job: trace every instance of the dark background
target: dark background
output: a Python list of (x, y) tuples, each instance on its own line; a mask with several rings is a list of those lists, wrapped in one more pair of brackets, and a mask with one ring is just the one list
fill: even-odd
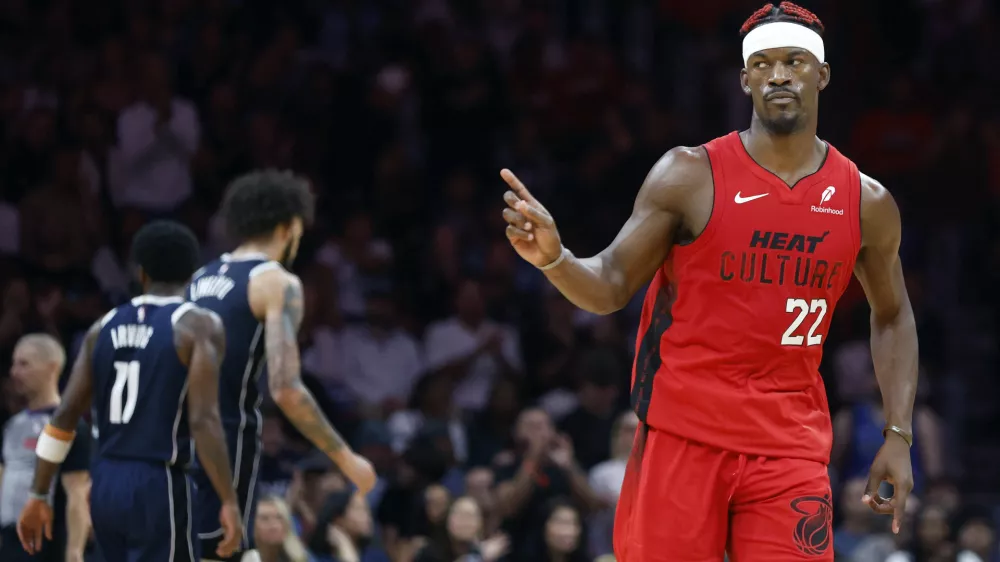
[[(751, 106), (738, 87), (740, 25), (760, 3), (737, 0), (258, 0), (69, 1), (3, 0), (0, 4), (0, 362), (9, 364), (11, 349), (24, 332), (47, 331), (58, 335), (73, 355), (88, 324), (128, 296), (128, 239), (150, 217), (184, 220), (203, 239), (206, 260), (228, 248), (215, 213), (226, 182), (252, 168), (290, 168), (312, 180), (321, 207), (295, 266), (306, 284), (311, 310), (301, 336), (313, 382), (327, 397), (330, 413), (362, 448), (394, 447), (377, 459), (389, 490), (407, 489), (404, 502), (423, 502), (414, 485), (398, 483), (407, 443), (389, 415), (403, 406), (417, 377), (434, 373), (433, 360), (415, 374), (405, 358), (431, 356), (428, 327), (451, 316), (454, 306), (485, 306), (490, 318), (510, 328), (513, 393), (500, 392), (496, 408), (473, 416), (437, 415), (464, 429), (467, 447), (493, 437), (497, 453), (514, 445), (499, 427), (512, 427), (511, 409), (540, 401), (570, 438), (585, 469), (610, 456), (611, 423), (624, 403), (642, 293), (628, 308), (606, 319), (578, 313), (548, 288), (543, 277), (518, 259), (503, 236), (500, 166), (512, 168), (557, 217), (564, 241), (578, 256), (598, 252), (615, 236), (649, 167), (671, 146), (697, 144), (747, 126)], [(1000, 499), (996, 352), (1000, 247), (996, 233), (1000, 196), (1000, 114), (997, 110), (998, 10), (987, 0), (803, 0), (823, 20), (833, 83), (821, 96), (820, 134), (890, 189), (903, 211), (903, 262), (920, 329), (921, 387), (915, 455), (921, 455), (913, 521), (930, 521), (915, 538), (896, 541), (922, 561), (972, 548), (966, 521), (989, 520)], [(841, 431), (831, 472), (838, 491), (867, 465), (872, 439), (879, 439), (867, 342), (867, 306), (857, 285), (842, 298), (825, 351), (823, 374)], [(400, 358), (380, 371), (407, 377), (396, 397), (370, 397), (343, 381), (365, 377), (341, 342), (374, 333), (391, 338)], [(177, 126), (174, 147), (138, 156), (126, 140), (152, 126), (127, 113), (157, 99), (175, 100), (163, 120)], [(442, 452), (448, 473), (422, 472), (421, 489), (439, 479), (458, 495), (463, 472), (478, 463), (502, 477), (506, 460), (470, 449), (463, 460)], [(286, 426), (268, 455), (285, 459), (269, 478), (279, 489), (293, 478), (302, 447)], [(837, 520), (851, 539), (881, 536), (886, 523), (840, 507)], [(402, 523), (388, 521), (377, 493), (373, 499), (382, 550)], [(19, 408), (16, 390), (2, 378), (5, 418)], [(173, 178), (158, 190), (143, 187), (147, 177)]]

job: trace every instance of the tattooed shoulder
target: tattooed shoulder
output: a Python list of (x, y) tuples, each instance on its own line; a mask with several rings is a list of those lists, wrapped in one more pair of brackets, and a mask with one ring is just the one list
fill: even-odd
[(304, 312), (304, 304), (303, 293), (301, 283), (297, 277), (291, 276), (285, 288), (283, 314), (292, 327), (297, 330), (302, 321)]

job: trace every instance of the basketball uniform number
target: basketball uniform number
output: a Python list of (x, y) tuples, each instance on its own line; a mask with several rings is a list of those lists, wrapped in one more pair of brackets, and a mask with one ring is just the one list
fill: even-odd
[(111, 392), (109, 412), (109, 421), (113, 424), (128, 424), (135, 411), (139, 387), (139, 374), (140, 366), (138, 361), (119, 361), (113, 363), (116, 371), (116, 377)]
[[(786, 303), (786, 312), (798, 314), (784, 333), (781, 340), (781, 345), (798, 346), (805, 345), (809, 346), (820, 345), (822, 341), (822, 335), (815, 333), (822, 322), (827, 312), (827, 303), (825, 299), (815, 299), (808, 301), (801, 299), (789, 298)], [(810, 327), (806, 336), (800, 335), (793, 335), (799, 328), (810, 314), (816, 314), (815, 320)]]

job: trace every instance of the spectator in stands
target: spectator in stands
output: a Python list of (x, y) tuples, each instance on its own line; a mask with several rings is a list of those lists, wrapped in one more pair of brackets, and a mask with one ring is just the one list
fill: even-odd
[(299, 333), (299, 343), (302, 350), (302, 363), (304, 368), (317, 378), (335, 401), (343, 403), (351, 399), (350, 394), (343, 386), (345, 363), (345, 355), (343, 341), (343, 319), (340, 313), (336, 294), (328, 288), (334, 283), (333, 274), (328, 268), (318, 265), (313, 265), (308, 268), (302, 277), (304, 301), (311, 304), (304, 310), (303, 321)]
[(378, 556), (375, 549), (369, 550), (369, 546), (373, 533), (373, 523), (371, 513), (362, 495), (348, 491), (334, 492), (327, 496), (317, 520), (317, 524), (308, 543), (310, 551), (316, 556), (318, 562), (366, 562), (384, 559)]
[(290, 440), (284, 430), (282, 417), (273, 411), (265, 411), (263, 417), (263, 422), (261, 430), (262, 452), (259, 468), (259, 484), (262, 495), (270, 494), (279, 497), (285, 497), (292, 480), (295, 469), (296, 455), (290, 451), (288, 445)]
[(256, 548), (259, 554), (261, 562), (309, 562), (310, 558), (308, 552), (305, 548), (302, 541), (296, 533), (288, 506), (279, 496), (265, 495), (258, 500), (254, 526), (254, 536)]
[(987, 508), (979, 506), (969, 506), (957, 517), (954, 526), (959, 552), (957, 562), (995, 562), (1000, 556), (997, 546), (996, 526), (991, 511)]
[(345, 222), (343, 235), (338, 239), (329, 241), (319, 250), (317, 261), (334, 272), (335, 285), (329, 288), (337, 291), (339, 307), (347, 320), (355, 320), (364, 318), (367, 312), (366, 308), (365, 288), (371, 285), (371, 281), (380, 278), (392, 264), (393, 258), (392, 248), (385, 240), (375, 237), (372, 218), (367, 212), (359, 211), (351, 214)]
[(554, 498), (542, 506), (539, 520), (542, 524), (532, 530), (533, 537), (523, 556), (516, 559), (526, 562), (586, 562), (590, 560), (586, 553), (582, 518), (580, 512), (572, 503), (560, 498)]
[[(834, 545), (836, 556), (849, 560), (853, 560), (854, 553), (861, 544), (875, 534), (882, 520), (877, 518), (869, 508), (857, 499), (864, 494), (867, 481), (861, 478), (855, 478), (845, 483), (840, 497), (839, 510), (841, 521), (834, 533)], [(882, 524), (882, 535), (886, 530)]]
[(916, 519), (916, 529), (911, 544), (904, 549), (898, 550), (887, 557), (884, 562), (919, 562), (923, 560), (942, 560), (953, 559), (956, 554), (955, 546), (951, 540), (952, 534), (946, 512), (938, 506), (927, 504), (920, 512)]
[(23, 334), (38, 331), (42, 328), (39, 316), (32, 305), (31, 293), (26, 279), (22, 277), (9, 277), (4, 287), (2, 295), (2, 308), (0, 308), (0, 350), (6, 358), (10, 358), (16, 343)]
[(927, 504), (936, 505), (945, 511), (950, 518), (957, 515), (961, 505), (961, 495), (955, 482), (947, 478), (941, 478), (933, 479), (928, 482), (924, 498)]
[(618, 395), (622, 373), (626, 372), (626, 365), (619, 363), (615, 354), (603, 349), (595, 349), (582, 354), (578, 373), (577, 394), (578, 406), (559, 422), (560, 430), (572, 439), (577, 459), (584, 470), (588, 470), (610, 456), (614, 423), (619, 412)]
[(492, 385), (499, 377), (519, 374), (522, 370), (522, 361), (519, 342), (513, 329), (488, 319), (479, 281), (466, 279), (460, 283), (455, 299), (455, 313), (451, 318), (429, 325), (426, 335), (425, 350), (428, 369), (442, 371), (455, 380), (457, 385), (452, 400), (458, 408), (477, 412), (486, 406)]
[[(514, 426), (521, 407), (517, 383), (510, 376), (495, 381), (486, 408), (474, 416), (469, 432), (469, 454), (468, 465), (473, 466), (500, 466), (502, 458), (511, 454), (508, 448), (512, 438), (511, 430)], [(513, 459), (507, 459), (508, 464)]]
[[(541, 398), (554, 391), (571, 394), (575, 381), (574, 373), (579, 361), (578, 356), (584, 345), (574, 326), (573, 319), (575, 308), (567, 299), (555, 290), (549, 289), (544, 299), (543, 317), (538, 321), (532, 322), (524, 333), (525, 356), (531, 368), (530, 376), (525, 381), (529, 386), (528, 395), (534, 398)], [(554, 415), (558, 415), (556, 411), (549, 410)]]
[(28, 108), (26, 100), (18, 99), (27, 94), (15, 88), (10, 88), (8, 96), (14, 96), (17, 106), (13, 109), (16, 113), (8, 123), (11, 127), (6, 131), (10, 135), (9, 153), (5, 155), (5, 179), (3, 191), (5, 201), (16, 204), (31, 190), (39, 185), (49, 176), (51, 159), (58, 142), (57, 115), (52, 106), (44, 104)]
[(389, 292), (375, 288), (369, 290), (366, 296), (366, 312), (363, 323), (345, 329), (342, 339), (344, 362), (342, 383), (366, 417), (384, 419), (393, 413), (404, 408), (411, 391), (424, 370), (422, 357), (416, 339), (399, 327), (395, 297)]
[(469, 496), (463, 496), (454, 500), (448, 508), (445, 526), (437, 536), (431, 537), (427, 544), (420, 549), (415, 558), (415, 562), (495, 562), (507, 553), (509, 541), (505, 535), (500, 534), (484, 540), (483, 517), (477, 502)]
[(118, 145), (123, 175), (122, 184), (117, 190), (116, 202), (119, 207), (133, 207), (151, 215), (158, 215), (175, 210), (192, 196), (193, 188), (189, 165), (198, 147), (200, 136), (200, 124), (195, 106), (188, 100), (177, 96), (174, 91), (171, 67), (161, 55), (150, 53), (141, 57), (140, 99), (124, 109), (118, 119)]
[(497, 510), (497, 501), (495, 489), (495, 476), (492, 469), (480, 466), (469, 469), (465, 478), (465, 493), (475, 501), (480, 511), (483, 522), (483, 536), (492, 536), (499, 529), (502, 522)]
[(586, 474), (580, 467), (574, 455), (572, 443), (567, 436), (557, 434), (549, 416), (542, 409), (532, 408), (520, 413), (514, 430), (515, 454), (513, 463), (497, 470), (497, 494), (499, 510), (506, 520), (504, 526), (513, 541), (515, 554), (527, 556), (532, 530), (543, 526), (545, 519), (540, 519), (544, 506), (553, 498), (570, 497), (588, 510), (598, 508), (601, 502), (590, 487)]
[(612, 538), (614, 522), (614, 513), (624, 479), (627, 462), (630, 455), (638, 425), (638, 417), (630, 410), (618, 416), (613, 426), (610, 447), (611, 454), (609, 459), (594, 466), (589, 473), (589, 483), (595, 494), (603, 503), (602, 508), (591, 516), (588, 526), (589, 536), (589, 552), (594, 555), (609, 554), (613, 552)]
[(22, 199), (20, 208), (21, 250), (29, 263), (43, 272), (68, 279), (89, 275), (90, 263), (100, 243), (101, 231), (101, 215), (96, 193), (92, 192), (80, 175), (81, 150), (75, 145), (64, 145), (56, 149), (49, 167), (51, 174), (44, 183), (34, 189)]
[(422, 318), (437, 319), (447, 316), (452, 311), (455, 292), (462, 279), (462, 263), (460, 253), (461, 242), (456, 228), (447, 224), (441, 224), (434, 227), (429, 236), (430, 240), (425, 255), (418, 262), (420, 281), (420, 294), (426, 297), (418, 305)]
[(427, 487), (424, 491), (421, 511), (419, 516), (421, 520), (418, 526), (418, 533), (427, 539), (438, 536), (445, 530), (446, 526), (449, 507), (452, 502), (453, 494), (444, 486), (435, 484)]
[(288, 500), (299, 532), (306, 536), (310, 535), (320, 524), (319, 520), (324, 501), (330, 494), (342, 492), (347, 489), (347, 483), (343, 476), (325, 455), (317, 451), (301, 460), (294, 470), (287, 494)]
[(468, 432), (457, 411), (453, 408), (450, 400), (454, 386), (453, 380), (445, 374), (434, 373), (425, 376), (418, 381), (410, 399), (411, 407), (406, 410), (396, 412), (390, 416), (387, 423), (392, 437), (392, 448), (398, 455), (406, 450), (417, 433), (428, 423), (444, 424), (450, 439), (455, 460), (464, 464), (468, 457)]

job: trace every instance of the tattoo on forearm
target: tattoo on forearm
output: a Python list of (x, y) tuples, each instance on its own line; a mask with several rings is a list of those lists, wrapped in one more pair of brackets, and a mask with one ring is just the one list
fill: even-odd
[(301, 433), (321, 450), (328, 454), (341, 450), (345, 445), (344, 439), (333, 427), (326, 418), (308, 389), (299, 383), (296, 389), (295, 398), (290, 406), (283, 406), (283, 411), (286, 416)]
[(290, 283), (285, 292), (283, 309), (280, 315), (268, 318), (265, 327), (265, 341), (271, 390), (277, 397), (279, 393), (293, 398), (278, 402), (285, 415), (302, 434), (324, 452), (330, 453), (344, 448), (344, 441), (328, 421), (311, 394), (301, 381), (301, 367), (297, 333), (303, 317), (303, 300), (301, 288), (297, 283)]

